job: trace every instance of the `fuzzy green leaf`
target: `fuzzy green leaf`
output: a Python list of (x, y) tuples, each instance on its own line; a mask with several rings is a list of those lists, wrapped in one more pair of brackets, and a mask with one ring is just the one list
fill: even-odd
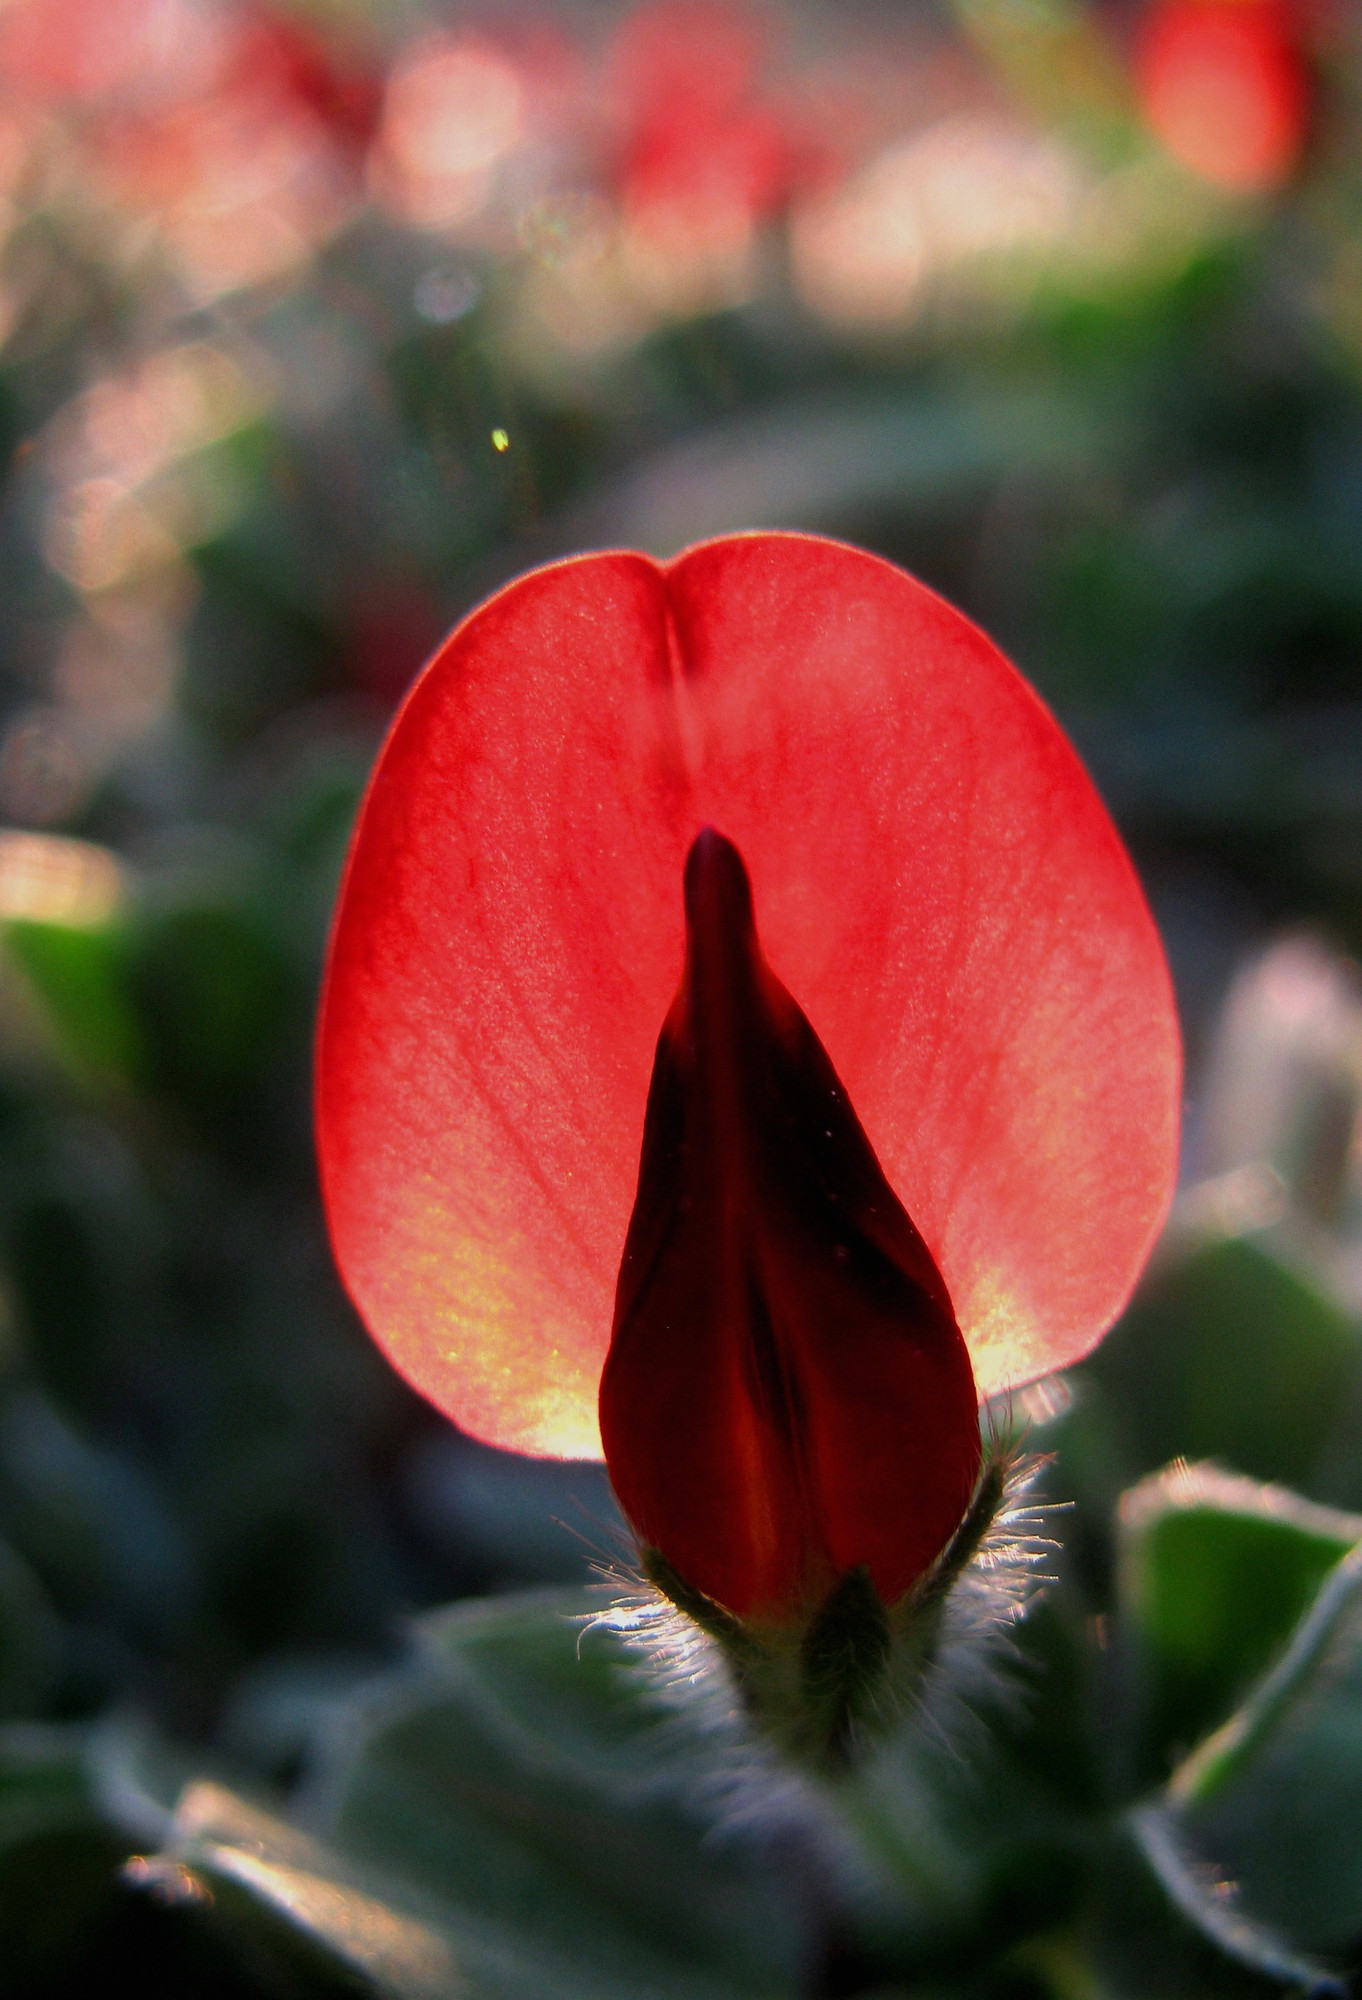
[(1362, 1548), (1360, 1544), (1334, 1566), (1283, 1656), (1258, 1682), (1240, 1708), (1177, 1769), (1150, 1823), (1158, 1839), (1183, 1858), (1190, 1875), (1211, 1884), (1217, 1909), (1277, 1934), (1292, 1951), (1347, 1961), (1362, 1933), (1362, 1847), (1356, 1833), (1362, 1822)]
[(1330, 1570), (1362, 1536), (1362, 1517), (1317, 1506), (1282, 1488), (1263, 1484), (1209, 1466), (1175, 1463), (1127, 1492), (1119, 1513), (1118, 1580), (1122, 1632), (1133, 1653), (1134, 1696), (1150, 1775), (1165, 1773), (1170, 1756), (1180, 1754), (1226, 1716), (1286, 1642)]
[[(1353, 1397), (1362, 1353), (1355, 1322), (1303, 1276), (1251, 1239), (1206, 1242), (1148, 1285), (1088, 1367), (1116, 1425), (1119, 1452), (1132, 1476), (1155, 1468), (1175, 1457), (1218, 1460), (1247, 1475), (1309, 1490)], [(1328, 1497), (1352, 1497), (1341, 1484)]]
[(1153, 1994), (1161, 2000), (1281, 2000), (1283, 1989), (1342, 2000), (1334, 1973), (1245, 1912), (1223, 1876), (1190, 1848), (1158, 1802), (1136, 1811), (1103, 1845), (1093, 1907), (1086, 1931), (1100, 1975), (1099, 1993), (1121, 2000), (1142, 2000)]
[(24, 918), (10, 920), (3, 929), (9, 957), (20, 966), (64, 1055), (84, 1074), (126, 1082), (138, 1075), (142, 1057), (142, 1034), (126, 993), (127, 939), (121, 925), (82, 927)]
[(286, 1928), (393, 2000), (539, 2000), (769, 2000), (798, 1991), (805, 1931), (794, 1883), (787, 1888), (746, 1839), (714, 1837), (713, 1813), (696, 1802), (696, 1744), (679, 1744), (642, 1671), (626, 1664), (617, 1639), (582, 1629), (596, 1605), (579, 1591), (470, 1603), (426, 1622), (417, 1663), (368, 1689), (348, 1715), (311, 1838), (212, 1784), (188, 1788), (165, 1857), (208, 1885), (225, 1920)]
[(109, 1916), (118, 1896), (117, 1869), (127, 1847), (103, 1812), (94, 1779), (89, 1737), (84, 1728), (14, 1723), (0, 1730), (0, 1923), (5, 1992), (58, 1991), (57, 1983)]

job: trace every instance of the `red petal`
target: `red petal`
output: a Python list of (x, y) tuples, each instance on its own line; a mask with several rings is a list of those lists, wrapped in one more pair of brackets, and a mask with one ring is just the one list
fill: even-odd
[(970, 1502), (981, 1448), (970, 1362), (939, 1273), (890, 1187), (812, 1026), (761, 957), (746, 872), (735, 848), (711, 829), (699, 835), (686, 866), (688, 949), (682, 985), (659, 1040), (645, 1124), (638, 1194), (622, 1259), (612, 1340), (600, 1387), (601, 1430), (615, 1494), (645, 1544), (659, 1549), (682, 1579), (739, 1614), (798, 1615), (814, 1609), (848, 1570), (864, 1565), (886, 1604), (900, 1599), (946, 1544)]
[(1034, 694), (969, 621), (887, 562), (814, 537), (758, 534), (703, 544), (664, 569), (632, 553), (587, 557), (523, 577), (459, 627), (413, 690), (391, 733), (364, 807), (333, 935), (319, 1052), (319, 1142), (333, 1235), (344, 1278), (370, 1326), (409, 1379), (475, 1435), (522, 1450), (596, 1452), (596, 1393), (634, 1190), (653, 1049), (683, 964), (682, 862), (701, 825), (720, 825), (750, 866), (768, 959), (822, 1040), (891, 1182), (943, 1271), (983, 1394), (1030, 1379), (1084, 1354), (1123, 1304), (1167, 1207), (1175, 1161), (1180, 1056), (1166, 966), (1128, 857), (1069, 744)]

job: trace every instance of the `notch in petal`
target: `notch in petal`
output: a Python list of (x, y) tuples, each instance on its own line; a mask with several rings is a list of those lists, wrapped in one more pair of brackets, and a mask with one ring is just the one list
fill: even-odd
[(1126, 854), (1072, 747), (1033, 692), (970, 621), (886, 561), (809, 535), (755, 534), (703, 544), (664, 566), (628, 552), (588, 556), (525, 576), (471, 615), (411, 691), (382, 753), (359, 821), (333, 932), (318, 1053), (318, 1135), (327, 1206), (341, 1273), (370, 1327), (410, 1379), (470, 1432), (501, 1445), (567, 1455), (597, 1452), (596, 1395), (636, 1185), (639, 1139), (655, 1045), (684, 961), (680, 870), (702, 825), (722, 826), (751, 869), (769, 962), (812, 1019), (886, 1174), (944, 1277), (984, 1395), (1083, 1355), (1122, 1306), (1164, 1215), (1174, 1179), (1180, 1076), (1177, 1028), (1161, 948)]

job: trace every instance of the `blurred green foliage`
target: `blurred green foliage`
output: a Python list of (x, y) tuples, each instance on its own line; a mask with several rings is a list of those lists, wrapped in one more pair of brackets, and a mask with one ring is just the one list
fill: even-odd
[[(1195, 169), (1151, 107), (1138, 51), (1157, 4), (921, 5), (772, 18), (716, 131), (682, 89), (673, 196), (727, 157), (767, 160), (719, 218), (650, 247), (638, 164), (674, 109), (628, 81), (629, 6), (513, 10), (15, 0), (0, 16), (0, 1991), (45, 2000), (123, 1983), (164, 1995), (775, 1995), (1130, 2000), (1310, 1987), (1362, 1951), (1362, 1658), (1351, 1547), (1362, 1502), (1357, 1026), (1343, 997), (1326, 1072), (1289, 1067), (1280, 1126), (1236, 1151), (1215, 1136), (1278, 1056), (1261, 1022), (1226, 1068), (1209, 1059), (1231, 969), (1280, 923), (1362, 949), (1362, 320), (1356, 250), (1362, 57), (1348, 8), (1287, 9), (1309, 105), (1286, 155), (1252, 185)], [(446, 623), (527, 564), (596, 543), (656, 550), (756, 524), (842, 533), (910, 565), (998, 636), (1071, 727), (1137, 855), (1169, 945), (1193, 1058), (1189, 1181), (1221, 1193), (1187, 1209), (1123, 1324), (1060, 1396), (1022, 1411), (1053, 1463), (1056, 1580), (950, 1745), (914, 1731), (835, 1805), (770, 1786), (713, 1730), (664, 1707), (607, 1634), (579, 1636), (586, 1563), (615, 1557), (619, 1526), (598, 1468), (527, 1465), (453, 1435), (386, 1368), (338, 1291), (318, 1206), (309, 1138), (309, 1040), (327, 921), (350, 822), (386, 717)], [(516, 110), (465, 187), (402, 133), (399, 81), (418, 72)], [(534, 1584), (554, 1591), (431, 1614), (444, 1601)], [(992, 196), (1018, 186), (1040, 231)]]

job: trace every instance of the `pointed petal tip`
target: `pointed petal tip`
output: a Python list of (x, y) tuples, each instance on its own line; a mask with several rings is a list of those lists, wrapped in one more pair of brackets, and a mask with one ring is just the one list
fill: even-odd
[(737, 846), (714, 827), (706, 824), (696, 836), (687, 855), (684, 874), (684, 900), (688, 927), (693, 933), (697, 928), (717, 926), (730, 931), (754, 927), (754, 911), (751, 881), (747, 866)]

